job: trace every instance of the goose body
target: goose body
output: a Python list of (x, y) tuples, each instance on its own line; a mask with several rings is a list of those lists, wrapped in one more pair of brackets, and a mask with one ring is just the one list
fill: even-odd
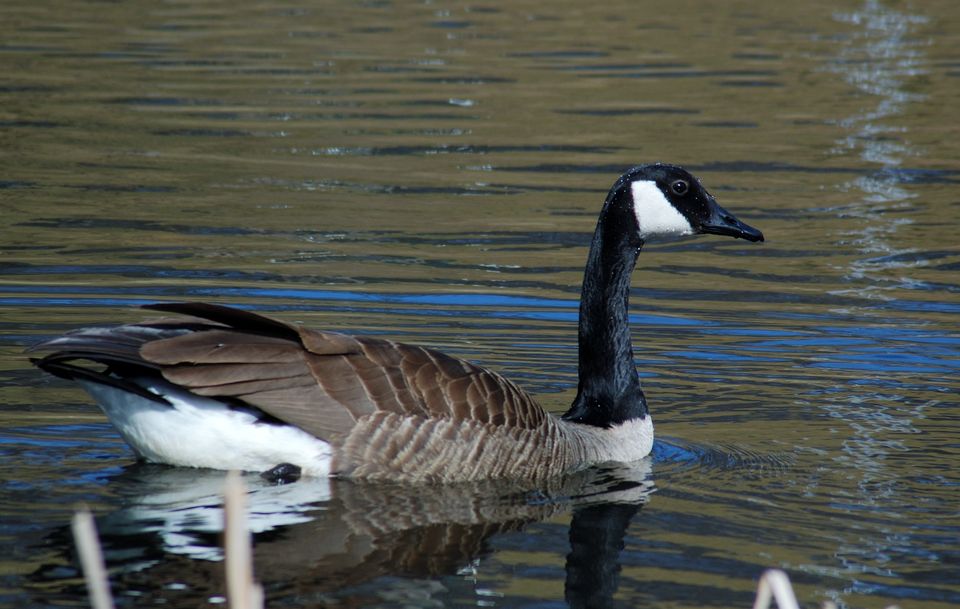
[(91, 394), (127, 443), (144, 460), (181, 466), (263, 471), (289, 463), (306, 475), (406, 481), (452, 482), (493, 478), (544, 478), (601, 462), (640, 460), (653, 449), (653, 425), (635, 368), (627, 317), (630, 277), (644, 240), (656, 236), (716, 233), (761, 242), (763, 235), (726, 212), (692, 175), (678, 166), (655, 164), (631, 168), (614, 183), (601, 211), (585, 270), (580, 309), (578, 394), (562, 418), (548, 414), (527, 392), (497, 373), (428, 348), (379, 339), (312, 330), (233, 308), (201, 303), (164, 303), (144, 307), (181, 316), (108, 328), (87, 328), (44, 342), (32, 349), (47, 354), (33, 363), (50, 373), (79, 382)]

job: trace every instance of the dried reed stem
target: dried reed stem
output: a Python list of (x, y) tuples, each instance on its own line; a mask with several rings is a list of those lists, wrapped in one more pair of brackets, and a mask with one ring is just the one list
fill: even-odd
[(224, 534), (227, 597), (230, 609), (263, 609), (263, 589), (253, 580), (252, 537), (247, 527), (246, 514), (246, 488), (238, 472), (232, 470), (226, 477), (224, 489), (225, 509)]
[(758, 583), (757, 596), (753, 609), (769, 609), (772, 598), (776, 598), (776, 603), (779, 609), (799, 609), (799, 605), (787, 575), (784, 571), (777, 569), (771, 569), (764, 572), (761, 576)]
[(92, 608), (97, 609), (114, 609), (114, 604), (93, 516), (87, 508), (80, 508), (74, 515), (71, 526), (78, 552)]

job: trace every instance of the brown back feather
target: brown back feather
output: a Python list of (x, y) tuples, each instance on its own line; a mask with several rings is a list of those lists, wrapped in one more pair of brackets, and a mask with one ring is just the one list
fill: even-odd
[(203, 396), (237, 398), (323, 439), (333, 440), (347, 435), (360, 418), (379, 412), (424, 418), (438, 418), (528, 429), (540, 426), (548, 415), (527, 393), (497, 373), (429, 349), (388, 341), (305, 329), (247, 312), (213, 305), (178, 304), (152, 308), (199, 317), (225, 325), (145, 343), (139, 353), (148, 362), (158, 366), (167, 379)]

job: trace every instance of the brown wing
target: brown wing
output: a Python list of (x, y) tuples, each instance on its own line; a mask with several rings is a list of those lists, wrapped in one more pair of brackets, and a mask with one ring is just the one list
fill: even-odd
[(542, 424), (547, 414), (527, 393), (499, 374), (429, 349), (389, 341), (309, 330), (236, 309), (214, 305), (185, 303), (152, 305), (148, 308), (193, 316), (215, 322), (216, 326), (188, 324), (196, 330), (142, 344), (139, 356), (159, 369), (165, 378), (203, 396), (237, 398), (325, 440), (348, 432), (359, 418), (378, 412), (476, 422), (529, 430)]

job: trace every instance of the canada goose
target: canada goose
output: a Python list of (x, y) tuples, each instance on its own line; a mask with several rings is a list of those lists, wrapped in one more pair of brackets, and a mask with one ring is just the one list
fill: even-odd
[(643, 243), (650, 237), (709, 233), (762, 241), (763, 233), (741, 222), (721, 207), (693, 175), (677, 165), (655, 164), (631, 168), (614, 183), (601, 210), (588, 255), (580, 303), (578, 392), (570, 409), (560, 418), (547, 414), (529, 394), (499, 374), (430, 349), (385, 340), (312, 330), (233, 308), (201, 303), (148, 304), (145, 308), (190, 317), (80, 330), (37, 345), (33, 350), (51, 352), (33, 363), (49, 373), (77, 381), (94, 397), (126, 442), (144, 460), (182, 466), (263, 471), (285, 463), (306, 475), (388, 480), (450, 482), (502, 477), (541, 478), (602, 462), (638, 460), (651, 452), (654, 429), (635, 367), (628, 322), (629, 278)]

